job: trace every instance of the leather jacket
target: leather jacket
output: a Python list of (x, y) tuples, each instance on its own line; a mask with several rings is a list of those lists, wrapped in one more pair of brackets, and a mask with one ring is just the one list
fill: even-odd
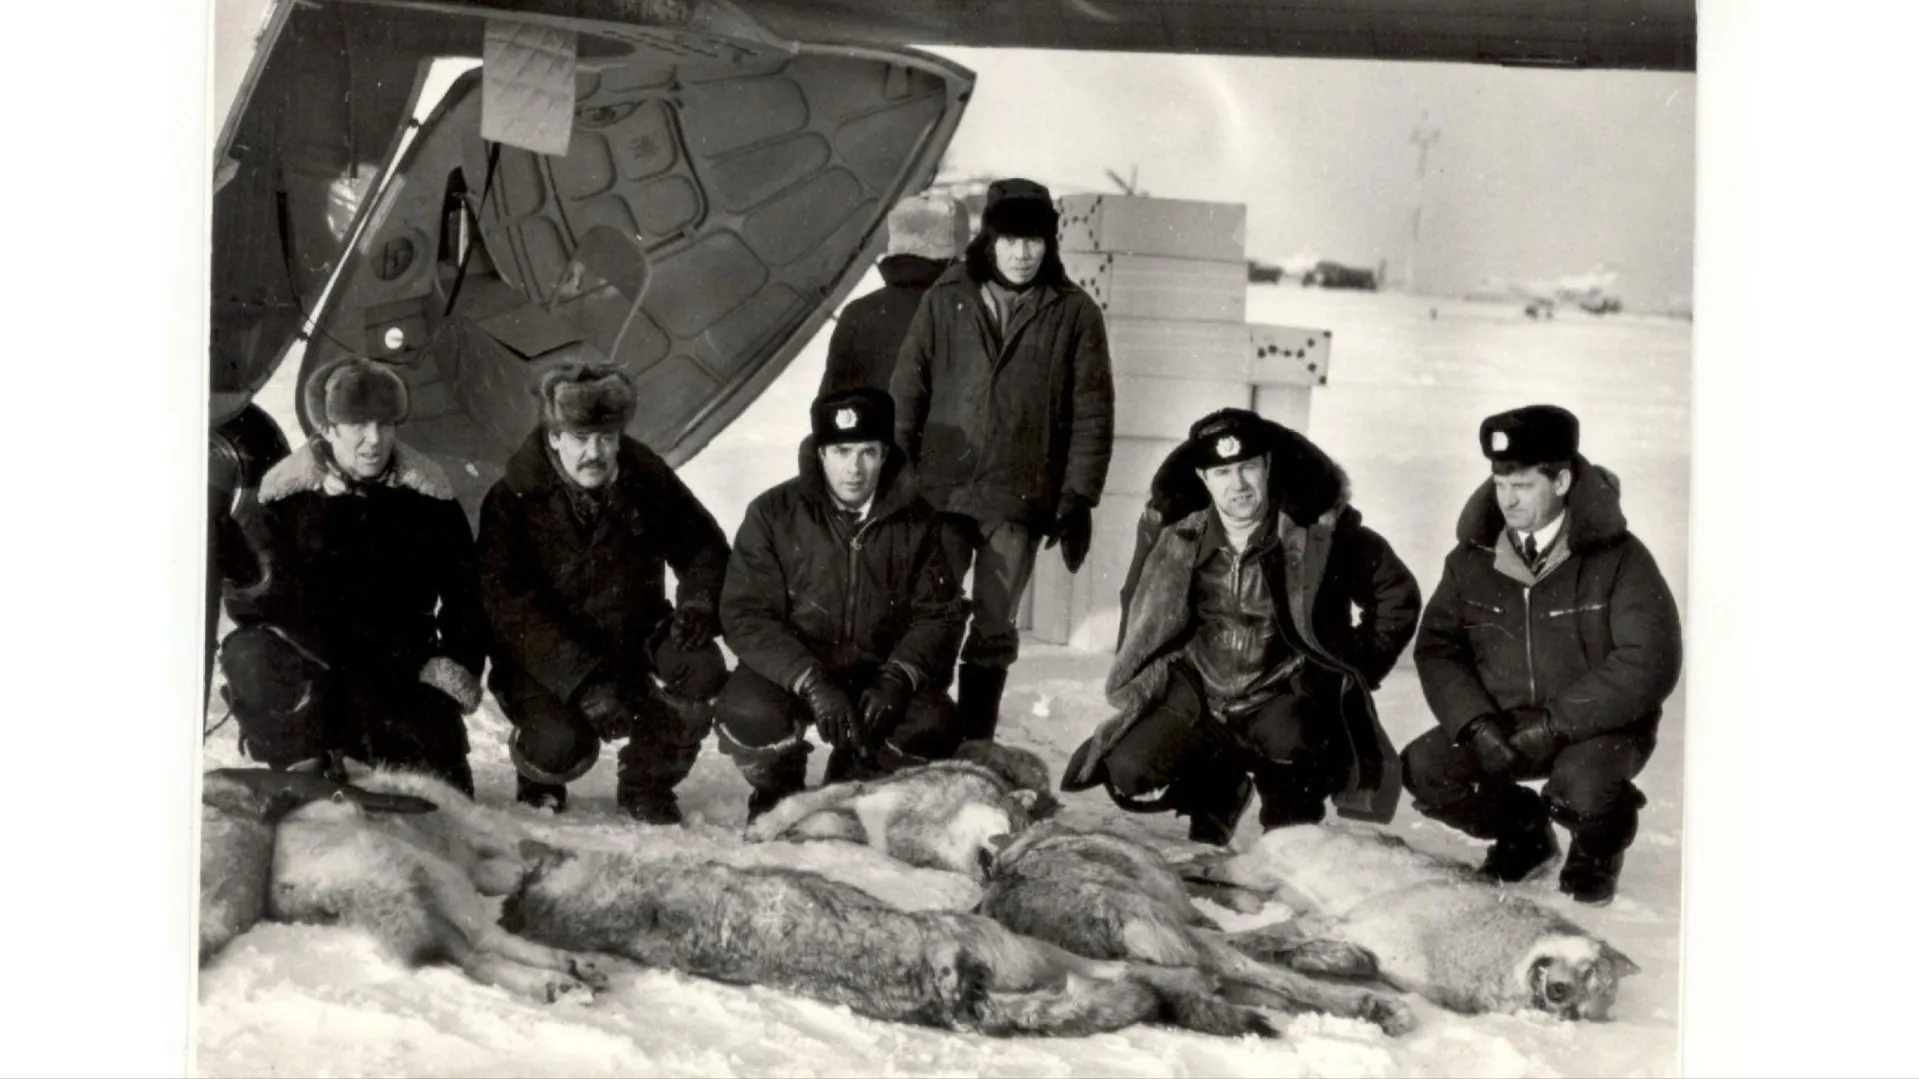
[(1192, 585), (1193, 632), (1185, 647), (1185, 658), (1202, 689), (1209, 712), (1220, 719), (1248, 714), (1290, 687), (1290, 679), (1304, 661), (1280, 627), (1281, 616), (1262, 567), (1263, 555), (1276, 542), (1269, 522), (1259, 525), (1242, 552), (1235, 552), (1224, 536), (1224, 529), (1214, 515), (1201, 539)]

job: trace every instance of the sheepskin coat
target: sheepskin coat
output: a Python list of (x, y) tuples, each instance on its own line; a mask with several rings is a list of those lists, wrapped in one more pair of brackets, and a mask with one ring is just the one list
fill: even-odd
[[(1292, 647), (1338, 682), (1337, 718), (1350, 743), (1353, 757), (1344, 788), (1333, 799), (1340, 816), (1379, 822), (1391, 821), (1402, 789), (1397, 751), (1379, 721), (1371, 696), (1415, 635), (1421, 603), (1418, 583), (1384, 538), (1363, 525), (1343, 470), (1308, 439), (1276, 424), (1268, 424), (1272, 444), (1269, 495), (1277, 542), (1269, 545), (1259, 565), (1280, 601), (1281, 627)], [(1075, 753), (1063, 774), (1062, 790), (1086, 789), (1100, 782), (1104, 755), (1165, 696), (1172, 669), (1193, 629), (1191, 585), (1202, 537), (1214, 517), (1209, 498), (1194, 469), (1190, 446), (1181, 446), (1160, 466), (1139, 524), (1134, 556), (1122, 593), (1121, 639), (1104, 689), (1115, 711)]]

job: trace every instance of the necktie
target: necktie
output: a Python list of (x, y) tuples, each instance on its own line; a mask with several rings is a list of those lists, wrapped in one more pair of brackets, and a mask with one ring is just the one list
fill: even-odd
[(1535, 537), (1531, 534), (1527, 534), (1524, 539), (1523, 548), (1523, 554), (1529, 569), (1535, 571), (1538, 567), (1538, 549)]

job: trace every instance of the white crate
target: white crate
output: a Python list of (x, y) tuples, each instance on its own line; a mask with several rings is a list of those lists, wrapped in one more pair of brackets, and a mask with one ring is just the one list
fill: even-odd
[(1245, 263), (1146, 256), (1061, 252), (1067, 275), (1087, 291), (1107, 316), (1244, 323), (1247, 282)]
[(1217, 409), (1227, 407), (1252, 408), (1252, 386), (1243, 381), (1145, 377), (1116, 375), (1114, 379), (1115, 415), (1114, 436), (1183, 440), (1192, 422)]
[(1059, 234), (1061, 251), (1166, 256), (1190, 259), (1240, 262), (1244, 270), (1246, 206), (1239, 204), (1102, 194), (1067, 195), (1057, 200), (1061, 216)]
[(1114, 374), (1249, 381), (1251, 349), (1246, 325), (1232, 322), (1138, 318), (1117, 316), (1105, 320)]

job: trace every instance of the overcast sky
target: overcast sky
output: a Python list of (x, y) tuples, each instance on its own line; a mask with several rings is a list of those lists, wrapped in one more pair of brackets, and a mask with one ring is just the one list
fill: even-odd
[(1115, 190), (1104, 169), (1126, 176), (1137, 165), (1139, 186), (1152, 195), (1244, 203), (1248, 208), (1248, 250), (1255, 257), (1277, 259), (1307, 248), (1338, 261), (1369, 265), (1384, 257), (1398, 279), (1409, 249), (1418, 151), (1410, 136), (1422, 121), (1442, 132), (1429, 151), (1417, 275), (1422, 287), (1463, 292), (1485, 276), (1530, 277), (1583, 273), (1602, 261), (1621, 273), (1616, 286), (1628, 304), (1661, 305), (1690, 297), (1693, 254), (1695, 76), (1690, 74), (1530, 70), (1433, 63), (1235, 58), (934, 48), (978, 74), (976, 94), (948, 155), (955, 166), (987, 173), (1021, 173), (1063, 186)]

